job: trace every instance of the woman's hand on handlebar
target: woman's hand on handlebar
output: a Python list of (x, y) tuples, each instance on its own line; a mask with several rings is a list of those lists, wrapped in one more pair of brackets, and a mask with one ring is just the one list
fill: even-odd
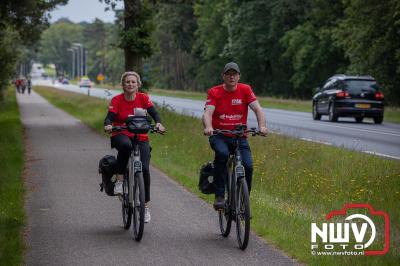
[(156, 123), (155, 128), (156, 129), (161, 133), (165, 133), (166, 130), (164, 126), (160, 123)]
[(107, 125), (105, 126), (104, 127), (104, 131), (108, 133), (111, 133), (112, 131), (112, 125)]
[(209, 136), (213, 135), (214, 131), (215, 130), (211, 127), (206, 127), (204, 130), (204, 135)]

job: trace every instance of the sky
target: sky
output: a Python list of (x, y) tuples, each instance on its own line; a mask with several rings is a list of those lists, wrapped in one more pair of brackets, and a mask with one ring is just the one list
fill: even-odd
[[(103, 10), (108, 6), (104, 3), (102, 3), (98, 0), (69, 0), (67, 5), (61, 6), (57, 8), (50, 12), (51, 18), (50, 22), (54, 22), (61, 18), (66, 17), (72, 22), (77, 23), (84, 21), (89, 22), (93, 22), (96, 17), (100, 19), (104, 22), (113, 22), (115, 18), (115, 14), (113, 10), (105, 11)], [(121, 7), (123, 6), (123, 1), (120, 1), (118, 6)]]

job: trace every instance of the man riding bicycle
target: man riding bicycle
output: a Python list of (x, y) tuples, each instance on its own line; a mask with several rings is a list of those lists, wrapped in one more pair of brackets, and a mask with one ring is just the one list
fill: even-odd
[[(214, 165), (215, 169), (214, 176), (214, 183), (216, 188), (214, 206), (215, 209), (223, 209), (225, 204), (224, 200), (226, 167), (230, 152), (234, 143), (233, 137), (226, 134), (213, 135), (214, 129), (227, 130), (232, 130), (239, 125), (247, 125), (248, 106), (255, 113), (257, 120), (260, 133), (265, 136), (268, 132), (264, 114), (258, 101), (250, 86), (239, 82), (240, 76), (240, 71), (238, 66), (235, 62), (230, 62), (225, 65), (222, 75), (223, 84), (215, 86), (208, 90), (208, 93), (203, 116), (204, 133), (209, 136), (210, 147), (215, 151)], [(246, 136), (240, 139), (239, 146), (246, 175), (246, 181), (250, 192), (251, 188), (253, 167), (251, 152)]]

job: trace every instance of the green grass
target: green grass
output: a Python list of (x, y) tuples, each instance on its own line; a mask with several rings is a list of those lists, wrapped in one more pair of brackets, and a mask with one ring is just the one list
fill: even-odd
[[(400, 242), (399, 230), (400, 218), (400, 162), (334, 147), (299, 140), (279, 135), (270, 134), (268, 138), (259, 137), (250, 139), (254, 160), (254, 182), (251, 200), (253, 214), (252, 229), (267, 241), (302, 262), (313, 265), (350, 265), (354, 264), (379, 265), (397, 265), (400, 258), (399, 254)], [(345, 203), (370, 203), (377, 209), (386, 211), (391, 217), (391, 251), (382, 257), (324, 256), (310, 256), (310, 232), (311, 222), (323, 222), (326, 214), (333, 210), (342, 208)], [(213, 197), (200, 194), (197, 188), (199, 166), (212, 159), (212, 153), (207, 140), (202, 134), (202, 126), (200, 120), (159, 109), (168, 132), (165, 136), (151, 135), (152, 148), (152, 164), (207, 201), (211, 202)], [(106, 113), (107, 102), (97, 99), (62, 91), (40, 88), (38, 91), (57, 106), (71, 113), (100, 132), (102, 132), (102, 122)], [(381, 227), (377, 226), (380, 236)]]
[[(280, 109), (293, 111), (310, 112), (311, 114), (311, 101), (300, 100), (286, 99), (277, 98), (269, 97), (257, 97), (262, 107)], [(176, 97), (193, 99), (198, 100), (205, 100), (206, 96), (205, 92), (184, 91), (174, 90), (170, 90), (156, 89), (154, 88), (150, 90), (150, 93), (155, 95)], [(390, 107), (385, 107), (385, 112), (384, 121), (387, 122), (400, 123), (400, 108), (396, 107), (392, 107), (388, 106)]]
[(400, 107), (385, 107), (384, 121), (388, 122), (399, 123), (400, 123)]
[(22, 233), (25, 219), (23, 205), (24, 190), (22, 176), (22, 172), (24, 157), (23, 155), (22, 130), (14, 89), (9, 88), (5, 93), (4, 101), (0, 103), (0, 137), (0, 232), (0, 265), (21, 265), (23, 260), (24, 245)]

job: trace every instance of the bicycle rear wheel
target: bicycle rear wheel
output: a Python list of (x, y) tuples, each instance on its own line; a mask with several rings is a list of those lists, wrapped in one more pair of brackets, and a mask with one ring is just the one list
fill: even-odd
[(130, 228), (132, 217), (132, 207), (129, 203), (129, 180), (127, 176), (127, 175), (124, 176), (123, 185), (122, 205), (122, 210), (123, 226), (125, 230), (128, 230)]
[(145, 204), (145, 197), (144, 182), (142, 172), (137, 172), (134, 177), (135, 179), (133, 191), (133, 200), (134, 198), (133, 207), (133, 232), (134, 238), (136, 241), (140, 241), (143, 235), (144, 227)]
[(250, 213), (249, 196), (247, 184), (245, 178), (241, 178), (237, 184), (236, 197), (236, 225), (237, 237), (239, 248), (243, 250), (247, 248), (248, 243), (249, 239), (250, 227)]

